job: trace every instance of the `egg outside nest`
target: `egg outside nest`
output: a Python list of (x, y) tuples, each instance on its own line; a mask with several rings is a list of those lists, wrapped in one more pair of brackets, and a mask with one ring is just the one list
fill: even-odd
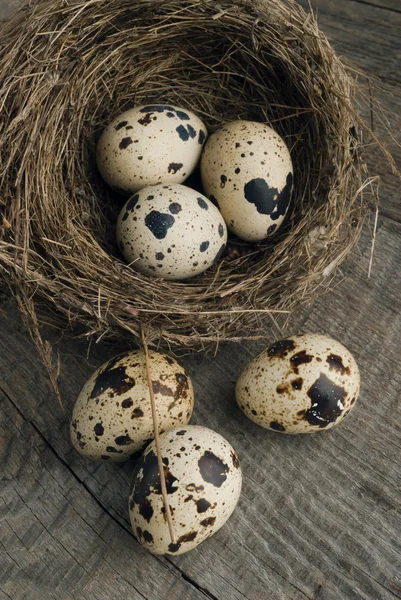
[[(72, 444), (79, 453), (88, 458), (111, 462), (122, 462), (146, 446), (154, 437), (154, 430), (144, 350), (137, 350), (115, 357), (97, 369), (85, 384), (76, 401), (71, 418), (70, 431)], [(152, 362), (152, 387), (154, 393), (159, 432), (186, 425), (192, 414), (194, 399), (193, 387), (189, 376), (181, 365), (170, 356), (150, 350), (149, 354)]]
[(354, 357), (341, 343), (327, 336), (312, 334), (304, 334), (277, 341), (251, 361), (243, 371), (236, 384), (236, 397), (238, 405), (247, 417), (263, 427), (282, 433), (312, 433), (330, 429), (342, 421), (352, 409), (358, 397), (360, 386), (360, 376), (358, 366)]
[(147, 447), (137, 464), (134, 472), (129, 500), (129, 511), (133, 531), (139, 542), (148, 550), (154, 554), (168, 554), (177, 555), (187, 552), (218, 531), (226, 522), (236, 507), (241, 492), (242, 478), (238, 456), (230, 444), (219, 434), (205, 427), (188, 425), (182, 428), (176, 428), (159, 436), (169, 503), (176, 538), (173, 543), (170, 537), (161, 490), (160, 479), (157, 463), (156, 446), (154, 441)]

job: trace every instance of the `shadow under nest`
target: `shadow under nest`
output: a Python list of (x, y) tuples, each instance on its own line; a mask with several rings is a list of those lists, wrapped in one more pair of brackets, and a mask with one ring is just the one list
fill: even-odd
[[(128, 336), (138, 342), (144, 326), (149, 343), (200, 350), (219, 341), (247, 339), (265, 334), (270, 326), (325, 286), (358, 239), (369, 201), (363, 192), (365, 176), (360, 151), (362, 122), (352, 106), (359, 90), (352, 72), (341, 62), (313, 19), (294, 0), (236, 1), (137, 0), (90, 0), (86, 2), (41, 1), (24, 8), (1, 28), (0, 57), (1, 104), (0, 179), (0, 268), (35, 330), (35, 305), (44, 303), (89, 336), (102, 337)], [(271, 240), (251, 245), (231, 237), (223, 260), (200, 276), (182, 283), (152, 279), (125, 265), (116, 250), (114, 229), (117, 216), (124, 199), (105, 185), (95, 170), (94, 152), (97, 140), (106, 123), (131, 106), (159, 101), (192, 109), (206, 124), (210, 133), (227, 120), (243, 119), (267, 122), (284, 138), (290, 150), (294, 166), (295, 189), (286, 222)], [(198, 186), (195, 176), (188, 185)]]

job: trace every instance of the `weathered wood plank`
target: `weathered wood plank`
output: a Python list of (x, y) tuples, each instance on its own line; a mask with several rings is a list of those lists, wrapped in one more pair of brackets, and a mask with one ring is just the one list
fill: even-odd
[[(268, 433), (243, 418), (233, 399), (234, 382), (245, 363), (263, 346), (259, 343), (221, 349), (216, 358), (196, 356), (183, 360), (194, 379), (197, 401), (193, 422), (210, 426), (225, 435), (240, 453), (245, 476), (244, 491), (238, 508), (224, 529), (192, 553), (172, 559), (158, 559), (144, 553), (130, 534), (126, 503), (132, 464), (121, 466), (100, 465), (84, 460), (71, 449), (68, 434), (68, 417), (76, 395), (93, 368), (122, 348), (93, 347), (87, 364), (85, 343), (62, 338), (60, 346), (62, 365), (61, 388), (66, 410), (62, 415), (47, 384), (46, 375), (10, 301), (5, 302), (0, 318), (0, 382), (1, 424), (3, 428), (0, 467), (5, 474), (1, 483), (0, 531), (2, 547), (0, 567), (0, 594), (13, 599), (82, 598), (89, 599), (125, 598), (172, 599), (272, 600), (313, 598), (320, 600), (401, 598), (401, 528), (400, 465), (401, 429), (399, 356), (401, 348), (401, 225), (380, 219), (372, 280), (365, 278), (370, 255), (370, 238), (366, 232), (351, 264), (344, 269), (335, 289), (295, 317), (291, 331), (324, 331), (342, 340), (355, 353), (362, 370), (363, 391), (354, 413), (338, 429), (305, 439)], [(398, 19), (398, 0), (376, 0), (369, 2), (316, 0), (321, 27), (334, 38), (338, 50), (384, 78), (397, 77), (401, 25)], [(389, 177), (380, 155), (372, 164), (385, 177), (384, 212), (400, 222), (399, 183)], [(398, 136), (401, 129), (399, 97), (387, 98), (386, 105), (394, 110), (389, 123)], [(384, 39), (383, 47), (371, 38), (373, 32)], [(8, 2), (0, 0), (0, 19)], [(49, 340), (63, 336), (49, 332)], [(401, 155), (393, 143), (397, 159)]]
[[(398, 0), (391, 2), (378, 0), (374, 3), (351, 0), (314, 0), (310, 3), (317, 14), (319, 25), (330, 39), (338, 54), (349, 60), (365, 73), (380, 79), (380, 83), (372, 81), (371, 86), (372, 99), (382, 107), (375, 106), (375, 116), (373, 120), (373, 127), (376, 134), (386, 145), (393, 155), (399, 170), (401, 166), (401, 151), (400, 142), (401, 118), (399, 84), (401, 80), (401, 8)], [(382, 214), (401, 222), (400, 180), (392, 174), (389, 166), (384, 159), (380, 149), (369, 147), (367, 156), (370, 173), (375, 175), (379, 174), (381, 179), (380, 186), (381, 208)], [(370, 125), (371, 118), (369, 98), (361, 113)], [(308, 0), (301, 0), (301, 4), (307, 9)], [(361, 76), (360, 81), (366, 86), (367, 79)]]
[[(197, 398), (194, 422), (208, 425), (225, 435), (239, 451), (245, 473), (244, 492), (237, 511), (223, 530), (192, 553), (170, 560), (194, 582), (221, 600), (241, 598), (260, 599), (268, 589), (271, 600), (283, 598), (401, 598), (400, 482), (401, 468), (398, 458), (401, 446), (401, 417), (398, 397), (401, 391), (401, 376), (398, 368), (401, 333), (401, 279), (393, 275), (399, 268), (401, 252), (401, 225), (382, 219), (378, 232), (373, 279), (367, 281), (366, 272), (370, 254), (370, 238), (365, 234), (360, 246), (360, 267), (352, 267), (337, 288), (295, 319), (293, 330), (324, 331), (341, 339), (355, 354), (361, 367), (364, 385), (361, 399), (353, 414), (341, 427), (325, 434), (303, 438), (287, 437), (268, 433), (243, 418), (233, 399), (234, 382), (240, 370), (262, 345), (243, 345), (241, 349), (223, 348), (215, 359), (201, 356), (187, 357), (184, 361), (194, 380)], [(91, 369), (117, 350), (102, 349), (91, 357), (91, 367), (83, 362), (84, 344), (62, 341), (62, 389), (67, 415), (60, 414), (24, 331), (19, 331), (17, 319), (9, 309), (7, 319), (1, 318), (0, 364), (6, 367), (0, 384), (25, 416), (33, 422), (61, 459), (106, 510), (127, 528), (126, 499), (131, 466), (116, 467), (90, 463), (72, 451), (68, 440), (67, 417), (77, 393)], [(138, 549), (131, 540), (132, 560), (136, 561)], [(154, 567), (150, 556), (147, 571), (151, 577)]]
[[(1, 454), (0, 459), (2, 477), (0, 491), (0, 540), (1, 546), (0, 589), (14, 600), (25, 598), (43, 600), (81, 598), (86, 600), (111, 598), (118, 600), (153, 598), (204, 600), (208, 597), (185, 580), (163, 560), (148, 555), (134, 539), (126, 524), (121, 526), (88, 492), (71, 469), (59, 458), (34, 424), (27, 420), (0, 389)], [(111, 476), (107, 485), (114, 487)]]

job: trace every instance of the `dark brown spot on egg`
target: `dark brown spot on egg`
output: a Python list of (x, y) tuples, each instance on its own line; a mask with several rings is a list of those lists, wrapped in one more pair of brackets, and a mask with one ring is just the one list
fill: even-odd
[(127, 375), (126, 370), (126, 366), (123, 365), (119, 366), (115, 366), (121, 358), (121, 355), (111, 360), (101, 372), (97, 376), (90, 396), (91, 400), (97, 398), (107, 391), (110, 396), (121, 395), (127, 392), (135, 386), (135, 380)]
[(199, 513), (203, 513), (207, 511), (210, 508), (211, 504), (205, 499), (202, 498), (196, 501), (197, 511)]
[(184, 503), (191, 501), (193, 499), (193, 495), (189, 495), (188, 497), (184, 499)]
[(158, 261), (162, 261), (165, 257), (165, 255), (161, 252), (157, 252), (155, 255), (156, 260)]
[(171, 542), (168, 547), (168, 550), (171, 552), (177, 552), (180, 548), (180, 544)]
[(182, 208), (181, 204), (177, 203), (178, 202), (174, 202), (169, 205), (169, 209), (172, 214), (178, 214), (180, 211), (181, 213)]
[(188, 394), (189, 387), (189, 383), (187, 375), (183, 373), (176, 373), (175, 376), (177, 384), (176, 390), (174, 396), (176, 400), (180, 399), (181, 398), (187, 398)]
[(146, 543), (152, 543), (153, 541), (153, 537), (151, 533), (146, 530), (144, 530), (143, 533), (143, 538)]
[(305, 418), (311, 425), (315, 425), (324, 428), (330, 423), (334, 422), (342, 413), (344, 409), (344, 403), (347, 393), (342, 387), (337, 385), (333, 382), (322, 372), (320, 376), (310, 388), (307, 393), (311, 401), (311, 407), (306, 411)]
[(276, 387), (276, 389), (277, 393), (282, 394), (288, 391), (287, 386), (285, 384), (281, 384)]
[(350, 375), (350, 369), (349, 367), (345, 367), (342, 360), (342, 357), (338, 355), (330, 354), (327, 358), (326, 362), (328, 363), (330, 371), (331, 370), (333, 370), (340, 373), (342, 375), (346, 375), (344, 374)]
[(119, 148), (122, 150), (128, 148), (128, 146), (132, 144), (133, 142), (132, 138), (130, 137), (124, 137), (119, 144)]
[(125, 446), (134, 443), (129, 436), (130, 435), (120, 435), (122, 436), (118, 436), (115, 438), (115, 442), (117, 446)]
[(136, 407), (133, 411), (131, 415), (131, 419), (138, 418), (142, 417), (144, 414), (142, 410), (138, 407)]
[(300, 372), (299, 371), (298, 367), (303, 364), (307, 364), (312, 362), (313, 358), (313, 356), (306, 354), (308, 353), (304, 350), (294, 355), (290, 358), (290, 363), (294, 373), (298, 374)]
[(150, 124), (151, 122), (151, 117), (153, 113), (152, 112), (148, 112), (148, 113), (138, 120), (138, 123), (143, 126), (146, 126)]
[(154, 513), (153, 507), (148, 499), (149, 498), (144, 498), (142, 503), (139, 504), (139, 514), (149, 523)]
[(201, 197), (197, 197), (197, 202), (200, 208), (204, 210), (208, 210), (209, 208), (209, 207), (206, 201)]
[(136, 536), (139, 541), (141, 541), (143, 536), (143, 532), (141, 528), (140, 527), (136, 527)]
[(175, 219), (172, 215), (153, 210), (147, 214), (145, 218), (145, 223), (146, 227), (150, 230), (156, 239), (163, 239), (166, 237), (168, 230), (172, 227), (175, 222)]
[(100, 437), (102, 436), (104, 432), (104, 428), (102, 424), (101, 423), (97, 423), (94, 427), (94, 431), (96, 435), (96, 436)]
[(119, 450), (115, 448), (112, 446), (107, 446), (106, 448), (106, 452), (113, 453), (119, 453), (119, 454), (123, 453), (123, 450)]
[(220, 180), (220, 188), (224, 188), (227, 181), (227, 176), (225, 175), (221, 175)]
[(303, 379), (299, 377), (300, 378), (294, 379), (291, 383), (292, 387), (296, 390), (301, 390), (302, 388), (303, 383)]
[(174, 393), (172, 389), (166, 385), (164, 384), (159, 380), (155, 381), (152, 381), (152, 385), (154, 394), (160, 394), (163, 396), (173, 397)]
[(240, 466), (238, 457), (235, 452), (231, 451), (231, 457), (233, 465), (234, 468), (239, 469)]
[(111, 457), (106, 455), (102, 455), (99, 457), (103, 460), (110, 460)]
[(170, 543), (168, 547), (169, 551), (172, 552), (177, 552), (180, 548), (183, 543), (189, 542), (194, 540), (197, 536), (197, 532), (194, 531), (183, 535), (179, 537), (176, 543)]
[(168, 165), (168, 173), (172, 173), (175, 174), (183, 167), (183, 163), (175, 163), (173, 162)]
[(272, 429), (276, 431), (285, 432), (286, 430), (286, 428), (281, 424), (275, 421), (272, 421), (269, 426)]
[(117, 131), (121, 129), (127, 125), (128, 123), (128, 121), (122, 121), (115, 126), (115, 130)]
[(200, 248), (199, 248), (202, 253), (206, 251), (209, 247), (210, 243), (209, 241), (205, 241), (200, 244)]
[(177, 431), (176, 434), (178, 436), (182, 436), (186, 434), (186, 430), (179, 430), (181, 431)]
[(197, 536), (197, 532), (193, 531), (179, 537), (177, 541), (180, 544), (187, 542), (193, 541)]
[(286, 357), (289, 351), (295, 350), (295, 344), (293, 340), (287, 339), (289, 340), (280, 340), (271, 345), (268, 349), (267, 352), (268, 355), (273, 357), (282, 358)]
[(204, 486), (202, 485), (198, 486), (197, 487), (195, 483), (191, 483), (187, 485), (185, 489), (190, 492), (196, 492), (198, 493), (204, 490)]
[[(153, 514), (153, 509), (148, 498), (151, 494), (161, 494), (161, 485), (157, 457), (152, 450), (139, 458), (134, 471), (132, 487), (131, 491), (133, 503), (139, 506), (139, 512), (148, 522)], [(164, 475), (166, 483), (167, 493), (170, 494), (177, 492), (178, 487), (173, 484), (178, 480), (170, 471), (165, 459), (163, 459), (164, 469)], [(137, 476), (141, 470), (141, 479)]]
[(213, 526), (215, 522), (216, 518), (215, 516), (210, 516), (200, 522), (200, 524), (204, 527)]
[(139, 199), (139, 195), (137, 194), (135, 194), (135, 195), (131, 197), (129, 201), (127, 202), (126, 209), (128, 211), (132, 211), (136, 205)]
[(130, 398), (126, 398), (128, 399), (124, 399), (121, 404), (122, 408), (127, 409), (125, 408), (130, 408), (133, 404), (133, 400)]
[(205, 451), (204, 455), (199, 459), (198, 464), (202, 478), (208, 483), (210, 483), (216, 487), (220, 487), (226, 481), (229, 468), (224, 462), (211, 451)]

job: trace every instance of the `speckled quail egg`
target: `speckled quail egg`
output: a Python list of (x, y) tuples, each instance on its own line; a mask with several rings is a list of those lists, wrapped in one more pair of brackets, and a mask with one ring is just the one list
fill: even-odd
[(240, 120), (224, 125), (211, 135), (205, 147), (201, 162), (201, 173), (203, 186), (207, 196), (216, 201), (229, 230), (245, 241), (261, 241), (275, 233), (282, 223), (289, 206), (293, 184), (293, 169), (290, 153), (283, 139), (270, 127), (262, 123)]
[(149, 445), (140, 459), (134, 473), (129, 501), (130, 518), (134, 533), (141, 544), (154, 554), (181, 554), (191, 550), (222, 527), (233, 511), (239, 499), (242, 481), (240, 466), (237, 455), (229, 443), (218, 433), (201, 426), (188, 426), (181, 429), (177, 428), (164, 434), (160, 438), (168, 498), (176, 541), (172, 542), (170, 537), (161, 490), (155, 443)]
[(201, 273), (207, 269), (223, 255), (227, 239), (227, 230), (223, 218), (215, 206), (205, 197), (198, 192), (179, 184), (150, 186), (142, 189), (127, 202), (120, 213), (117, 224), (117, 240), (120, 250), (126, 261), (142, 273), (170, 280), (183, 280)]
[(198, 117), (188, 110), (161, 104), (134, 107), (121, 114), (106, 127), (97, 144), (97, 166), (104, 180), (112, 187), (122, 193), (133, 193), (146, 186), (162, 182), (181, 183), (190, 175), (198, 162), (207, 136), (206, 127)]
[(330, 428), (339, 423), (351, 410), (358, 396), (360, 385), (359, 369), (353, 356), (341, 343), (329, 337), (313, 334), (305, 334), (278, 341), (265, 350), (249, 363), (238, 380), (236, 387), (236, 396), (239, 406), (248, 417), (261, 426), (284, 433), (311, 433)]
[[(89, 379), (80, 393), (73, 410), (70, 429), (73, 446), (81, 454), (90, 458), (111, 461), (122, 461), (145, 446), (154, 438), (154, 432), (144, 350), (136, 350), (114, 358), (99, 368)], [(187, 424), (192, 414), (194, 397), (192, 383), (184, 368), (174, 359), (167, 355), (150, 350), (152, 382), (155, 399), (159, 431), (164, 431)]]

